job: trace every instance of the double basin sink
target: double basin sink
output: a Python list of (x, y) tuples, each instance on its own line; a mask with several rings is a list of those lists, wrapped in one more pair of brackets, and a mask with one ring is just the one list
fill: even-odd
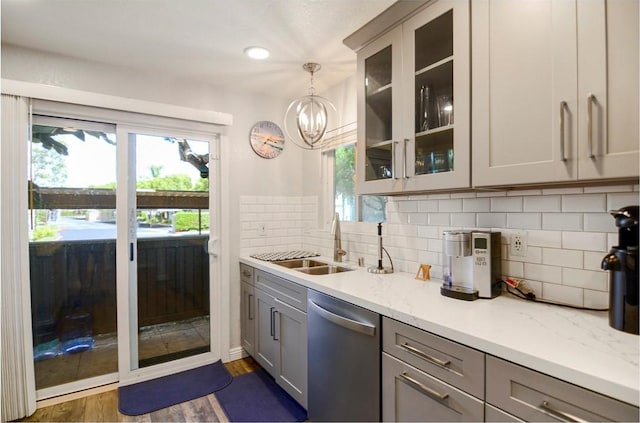
[(312, 259), (292, 259), (290, 260), (286, 260), (276, 261), (273, 263), (281, 266), (311, 275), (323, 275), (339, 273), (354, 270), (343, 266), (330, 264), (325, 262)]

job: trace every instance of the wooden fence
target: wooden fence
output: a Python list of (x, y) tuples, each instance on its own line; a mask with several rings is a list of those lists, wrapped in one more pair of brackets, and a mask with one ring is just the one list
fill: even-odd
[[(88, 325), (92, 335), (116, 332), (116, 240), (88, 240), (82, 241), (32, 242), (29, 247), (31, 280), (32, 318), (35, 345), (64, 335), (62, 331), (73, 329), (77, 331)], [(158, 237), (137, 240), (138, 284), (138, 311), (139, 327), (209, 315), (209, 258), (204, 248), (209, 236), (192, 236)]]

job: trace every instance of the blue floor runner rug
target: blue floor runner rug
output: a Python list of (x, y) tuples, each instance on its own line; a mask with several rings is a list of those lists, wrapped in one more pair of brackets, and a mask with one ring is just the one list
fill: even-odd
[(118, 407), (121, 413), (127, 415), (141, 415), (210, 394), (223, 388), (230, 384), (233, 379), (221, 361), (218, 361), (212, 364), (170, 375), (118, 388)]
[(214, 393), (228, 417), (230, 422), (298, 422), (308, 419), (305, 409), (301, 406), (274, 381), (262, 368), (253, 372), (233, 378), (233, 382), (223, 389)]

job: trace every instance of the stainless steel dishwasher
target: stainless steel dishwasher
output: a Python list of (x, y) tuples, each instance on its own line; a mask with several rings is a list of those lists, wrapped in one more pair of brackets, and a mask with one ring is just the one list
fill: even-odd
[(309, 289), (307, 310), (308, 334), (308, 413), (310, 421), (380, 421), (381, 413), (381, 394), (380, 383), (381, 361), (380, 354), (381, 332), (380, 315), (357, 306)]

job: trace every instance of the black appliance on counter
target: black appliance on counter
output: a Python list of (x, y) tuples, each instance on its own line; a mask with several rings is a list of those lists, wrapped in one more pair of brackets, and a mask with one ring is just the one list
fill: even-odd
[(602, 261), (602, 269), (610, 271), (610, 282), (609, 291), (610, 295), (609, 306), (609, 323), (611, 327), (628, 333), (639, 334), (638, 321), (639, 317), (638, 310), (639, 301), (638, 276), (639, 212), (639, 206), (628, 206), (618, 210), (614, 210), (610, 212), (615, 219), (616, 225), (619, 229), (619, 238), (618, 245), (612, 247), (609, 253)]

